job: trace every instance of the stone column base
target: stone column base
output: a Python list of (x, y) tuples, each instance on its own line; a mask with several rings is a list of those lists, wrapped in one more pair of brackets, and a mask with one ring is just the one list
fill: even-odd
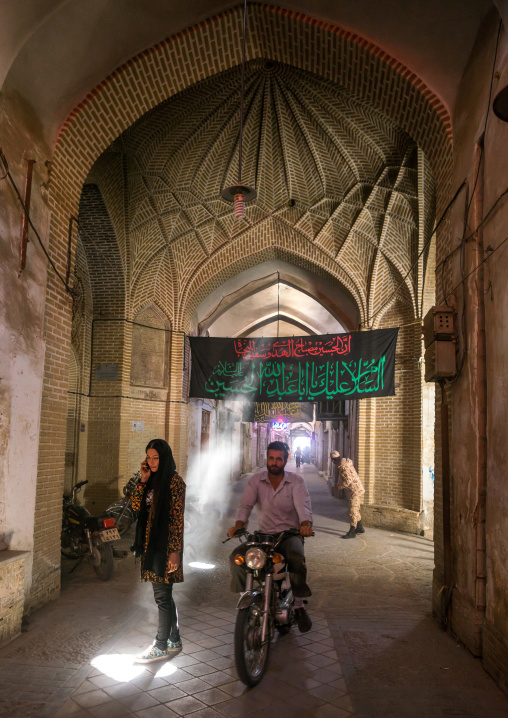
[(366, 526), (375, 527), (415, 534), (433, 540), (433, 525), (425, 511), (418, 512), (402, 508), (370, 504), (362, 504), (361, 509), (362, 520)]
[(24, 606), (25, 557), (29, 554), (23, 551), (1, 551), (0, 556), (0, 647), (6, 644), (18, 636), (21, 632), (21, 628)]
[(508, 694), (508, 638), (500, 632), (501, 631), (486, 618), (483, 628), (483, 665), (485, 669), (492, 677), (501, 689)]

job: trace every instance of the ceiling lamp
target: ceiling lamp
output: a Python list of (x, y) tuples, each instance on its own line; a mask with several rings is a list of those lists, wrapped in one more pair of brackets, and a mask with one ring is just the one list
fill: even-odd
[(242, 152), (243, 140), (244, 106), (245, 74), (245, 53), (246, 31), (246, 22), (247, 0), (244, 0), (243, 27), (242, 55), (241, 78), (240, 113), (239, 148), (238, 173), (238, 183), (222, 190), (221, 194), (223, 198), (230, 202), (234, 202), (234, 216), (241, 219), (245, 218), (245, 203), (249, 201), (254, 200), (257, 196), (256, 189), (242, 184)]

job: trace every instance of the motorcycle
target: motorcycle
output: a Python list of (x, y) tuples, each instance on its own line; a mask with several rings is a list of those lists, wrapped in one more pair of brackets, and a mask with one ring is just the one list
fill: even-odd
[(289, 529), (277, 535), (267, 534), (257, 531), (250, 535), (244, 529), (240, 529), (233, 536), (240, 538), (245, 535), (247, 549), (244, 556), (240, 554), (235, 557), (235, 563), (246, 566), (246, 589), (238, 601), (234, 635), (234, 652), (236, 668), (240, 680), (249, 687), (259, 685), (267, 668), (271, 641), (276, 630), (280, 635), (286, 635), (295, 621), (294, 599), (284, 557), (276, 551), (277, 546), (288, 536), (300, 536), (299, 529)]
[(106, 513), (114, 517), (116, 526), (119, 532), (120, 536), (123, 536), (137, 519), (138, 513), (133, 510), (131, 506), (130, 499), (136, 488), (140, 480), (140, 471), (132, 476), (124, 487), (122, 491), (124, 498), (116, 501), (106, 509)]
[(98, 578), (104, 581), (111, 579), (114, 569), (114, 558), (125, 558), (129, 551), (113, 550), (112, 543), (121, 537), (115, 524), (115, 518), (106, 514), (99, 516), (92, 516), (86, 508), (75, 503), (76, 497), (83, 485), (88, 484), (86, 480), (74, 485), (70, 496), (64, 494), (63, 501), (63, 512), (61, 536), (61, 553), (65, 558), (78, 560), (72, 571), (84, 558), (92, 563), (93, 568)]

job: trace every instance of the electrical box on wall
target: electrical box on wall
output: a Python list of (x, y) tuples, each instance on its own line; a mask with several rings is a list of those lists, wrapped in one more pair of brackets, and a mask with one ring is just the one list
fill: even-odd
[(449, 306), (434, 306), (427, 314), (423, 321), (423, 333), (425, 349), (425, 381), (433, 382), (454, 376), (456, 372), (456, 348), (455, 311)]

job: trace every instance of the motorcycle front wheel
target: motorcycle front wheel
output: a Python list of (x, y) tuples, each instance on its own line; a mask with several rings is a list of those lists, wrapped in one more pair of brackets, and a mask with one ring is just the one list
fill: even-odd
[(109, 543), (103, 543), (98, 537), (93, 539), (93, 553), (92, 562), (93, 568), (98, 578), (104, 581), (110, 580), (112, 578), (114, 570), (114, 559), (112, 545)]
[(234, 640), (236, 670), (241, 681), (248, 686), (255, 686), (259, 684), (263, 677), (268, 661), (270, 645), (270, 631), (267, 642), (261, 645), (261, 633), (262, 613), (256, 604), (238, 610), (235, 627)]

